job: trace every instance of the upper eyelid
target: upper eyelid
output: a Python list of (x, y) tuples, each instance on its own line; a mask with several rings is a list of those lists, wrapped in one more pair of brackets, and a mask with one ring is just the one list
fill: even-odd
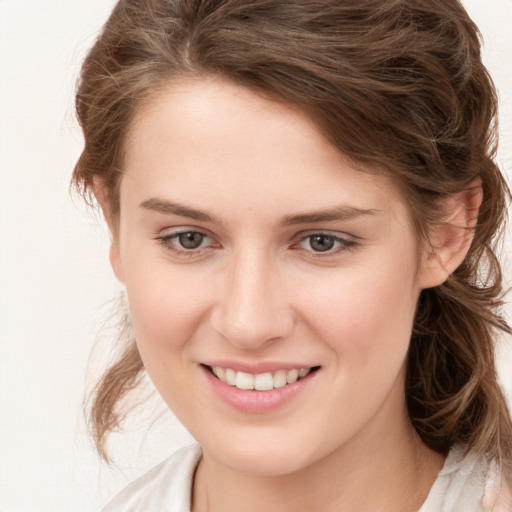
[(346, 250), (352, 250), (361, 245), (361, 238), (353, 235), (325, 230), (314, 230), (301, 234), (292, 244), (292, 249), (295, 245), (295, 248), (305, 242), (309, 238), (318, 235), (329, 236), (333, 238), (338, 245), (325, 251), (315, 251), (311, 249), (300, 248), (317, 258), (325, 258), (332, 257)]
[(206, 229), (192, 226), (182, 226), (178, 227), (169, 227), (158, 230), (155, 235), (155, 238), (161, 238), (163, 237), (168, 238), (179, 235), (183, 233), (192, 232), (196, 232), (206, 236), (210, 238), (214, 238), (210, 231)]
[(311, 236), (318, 235), (322, 235), (331, 236), (335, 238), (343, 240), (347, 240), (356, 242), (362, 239), (361, 237), (349, 233), (326, 229), (314, 229), (312, 230), (307, 230), (303, 231), (293, 236), (291, 240), (296, 239), (302, 240)]
[(302, 242), (316, 235), (331, 237), (337, 242), (343, 245), (352, 245), (357, 243), (357, 241), (350, 238), (351, 237), (346, 237), (334, 235), (329, 233), (314, 233), (301, 237), (298, 241), (298, 242)]

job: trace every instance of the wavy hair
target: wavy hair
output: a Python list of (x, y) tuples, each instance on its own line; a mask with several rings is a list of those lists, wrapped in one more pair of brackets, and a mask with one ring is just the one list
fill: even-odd
[[(428, 240), (429, 227), (443, 221), (441, 199), (466, 189), (477, 177), (482, 181), (483, 201), (468, 256), (443, 285), (421, 292), (408, 357), (406, 392), (410, 420), (426, 445), (442, 453), (458, 442), (490, 459), (504, 463), (511, 460), (512, 428), (509, 413), (496, 377), (494, 343), (497, 331), (511, 331), (499, 314), (503, 296), (502, 273), (495, 250), (503, 227), (509, 190), (495, 162), (497, 94), (481, 58), (480, 33), (458, 0), (147, 0), (119, 0), (83, 64), (76, 99), (76, 108), (86, 144), (74, 170), (73, 183), (86, 200), (93, 203), (93, 180), (98, 177), (106, 186), (114, 223), (119, 211), (119, 188), (125, 139), (136, 110), (169, 82), (184, 79), (200, 80), (203, 75), (219, 76), (269, 97), (293, 103), (305, 111), (336, 148), (355, 162), (382, 169), (402, 187), (420, 242)], [(93, 392), (90, 419), (99, 453), (108, 458), (104, 443), (112, 430), (120, 426), (125, 414), (121, 399), (138, 384), (144, 369), (134, 339), (123, 343), (120, 356), (104, 373)]]

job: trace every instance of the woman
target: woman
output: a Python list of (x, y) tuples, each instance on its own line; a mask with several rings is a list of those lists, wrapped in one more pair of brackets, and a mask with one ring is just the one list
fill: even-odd
[(100, 452), (106, 457), (105, 438), (121, 421), (120, 401), (146, 371), (164, 400), (201, 446), (185, 448), (127, 488), (104, 510), (281, 511), (440, 511), (511, 510), (510, 478), (512, 426), (495, 374), (493, 340), (498, 330), (511, 331), (498, 314), (502, 295), (501, 272), (493, 247), (503, 221), (508, 190), (493, 158), (495, 92), (481, 60), (477, 29), (457, 0), (274, 1), (152, 0), (144, 3), (120, 1), (84, 63), (76, 106), (86, 144), (73, 178), (83, 195), (97, 198), (112, 233), (111, 260), (115, 274), (126, 286), (134, 338), (98, 384), (92, 411), (94, 432)]

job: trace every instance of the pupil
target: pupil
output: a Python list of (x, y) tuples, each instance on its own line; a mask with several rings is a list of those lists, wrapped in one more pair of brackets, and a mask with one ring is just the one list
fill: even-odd
[(319, 252), (324, 252), (329, 250), (333, 248), (334, 244), (334, 240), (332, 236), (324, 235), (316, 235), (311, 238), (310, 244), (312, 249)]
[(179, 234), (179, 242), (181, 246), (187, 249), (194, 249), (200, 246), (203, 240), (203, 235), (198, 232), (187, 232)]

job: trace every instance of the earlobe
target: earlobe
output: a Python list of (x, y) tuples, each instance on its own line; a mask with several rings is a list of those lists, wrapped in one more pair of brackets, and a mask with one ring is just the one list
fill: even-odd
[(95, 197), (102, 211), (111, 235), (111, 241), (110, 252), (109, 254), (111, 266), (117, 278), (120, 282), (124, 283), (124, 275), (122, 269), (119, 247), (119, 242), (118, 231), (115, 226), (108, 197), (108, 191), (103, 181), (98, 178), (94, 178), (94, 184), (93, 189)]
[(443, 206), (446, 213), (444, 221), (431, 229), (429, 235), (429, 246), (425, 248), (421, 264), (419, 284), (422, 289), (435, 287), (443, 283), (456, 269), (462, 263), (468, 252), (472, 242), (477, 221), (478, 213), (483, 197), (482, 183), (479, 178), (471, 182), (468, 188), (459, 193), (453, 195), (444, 200)]

